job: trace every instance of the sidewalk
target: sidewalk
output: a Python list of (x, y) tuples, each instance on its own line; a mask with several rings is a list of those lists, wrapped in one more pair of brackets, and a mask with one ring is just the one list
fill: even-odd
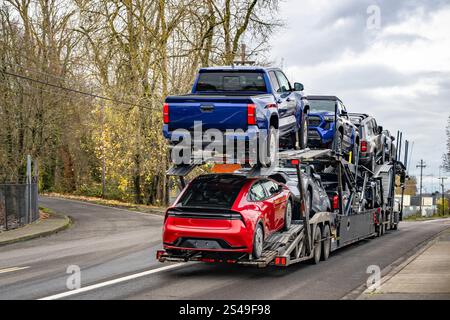
[(39, 220), (33, 223), (17, 229), (6, 231), (0, 233), (0, 246), (45, 236), (61, 231), (69, 227), (71, 223), (70, 217), (65, 216), (56, 214), (52, 214), (49, 218)]
[(386, 275), (386, 280), (382, 279), (382, 284), (380, 290), (373, 292), (366, 291), (357, 299), (370, 300), (415, 299), (450, 299), (450, 229), (447, 229), (444, 233), (416, 256), (409, 260), (399, 267), (400, 271), (396, 270), (393, 275)]

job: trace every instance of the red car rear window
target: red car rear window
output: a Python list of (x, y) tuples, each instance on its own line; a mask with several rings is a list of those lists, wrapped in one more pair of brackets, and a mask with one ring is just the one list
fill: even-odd
[(233, 205), (239, 193), (246, 181), (246, 177), (227, 175), (212, 175), (210, 176), (205, 176), (195, 179), (190, 185), (176, 205), (176, 207), (218, 208), (230, 209)]

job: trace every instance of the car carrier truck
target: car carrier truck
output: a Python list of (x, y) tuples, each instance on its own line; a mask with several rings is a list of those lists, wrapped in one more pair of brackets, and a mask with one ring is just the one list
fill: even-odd
[[(188, 252), (181, 254), (174, 254), (161, 250), (157, 250), (157, 259), (161, 262), (178, 262), (199, 261), (211, 263), (226, 263), (264, 267), (271, 265), (285, 267), (302, 261), (309, 260), (316, 264), (323, 260), (327, 260), (331, 252), (363, 239), (383, 235), (387, 229), (397, 230), (400, 218), (399, 211), (395, 210), (394, 191), (396, 179), (403, 184), (405, 180), (405, 166), (395, 159), (388, 163), (376, 166), (375, 172), (347, 161), (344, 156), (330, 149), (322, 150), (315, 150), (305, 149), (299, 150), (282, 151), (278, 154), (280, 161), (295, 168), (297, 172), (298, 187), (302, 203), (299, 207), (299, 219), (292, 222), (291, 227), (286, 231), (275, 233), (266, 240), (263, 253), (259, 259), (252, 259), (247, 254), (235, 259), (229, 259), (216, 253), (212, 254), (207, 252)], [(318, 212), (311, 218), (304, 210), (305, 192), (302, 187), (301, 165), (311, 165), (320, 170), (324, 180), (336, 195), (337, 205), (332, 212)], [(168, 170), (167, 175), (179, 177), (184, 187), (184, 177), (204, 161), (187, 165), (177, 165)], [(245, 172), (250, 177), (270, 176), (273, 172), (280, 169), (272, 167), (267, 168), (256, 165)]]

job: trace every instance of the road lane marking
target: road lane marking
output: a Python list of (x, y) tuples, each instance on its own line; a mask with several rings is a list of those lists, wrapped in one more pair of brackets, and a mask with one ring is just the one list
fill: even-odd
[(100, 288), (120, 283), (135, 279), (163, 271), (174, 269), (186, 264), (182, 263), (179, 263), (177, 264), (171, 265), (138, 273), (100, 283), (88, 286), (73, 290), (50, 296), (39, 299), (37, 300), (55, 300), (63, 298), (85, 292), (91, 291)]
[(30, 268), (30, 266), (26, 266), (24, 267), (13, 267), (2, 269), (0, 269), (0, 274), (12, 272), (18, 271)]

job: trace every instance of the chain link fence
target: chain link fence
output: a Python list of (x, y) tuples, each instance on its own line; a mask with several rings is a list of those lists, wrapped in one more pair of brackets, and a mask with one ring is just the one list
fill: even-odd
[(37, 183), (32, 183), (28, 184), (0, 184), (0, 231), (4, 231), (17, 228), (35, 221), (39, 218), (38, 197), (38, 187)]

